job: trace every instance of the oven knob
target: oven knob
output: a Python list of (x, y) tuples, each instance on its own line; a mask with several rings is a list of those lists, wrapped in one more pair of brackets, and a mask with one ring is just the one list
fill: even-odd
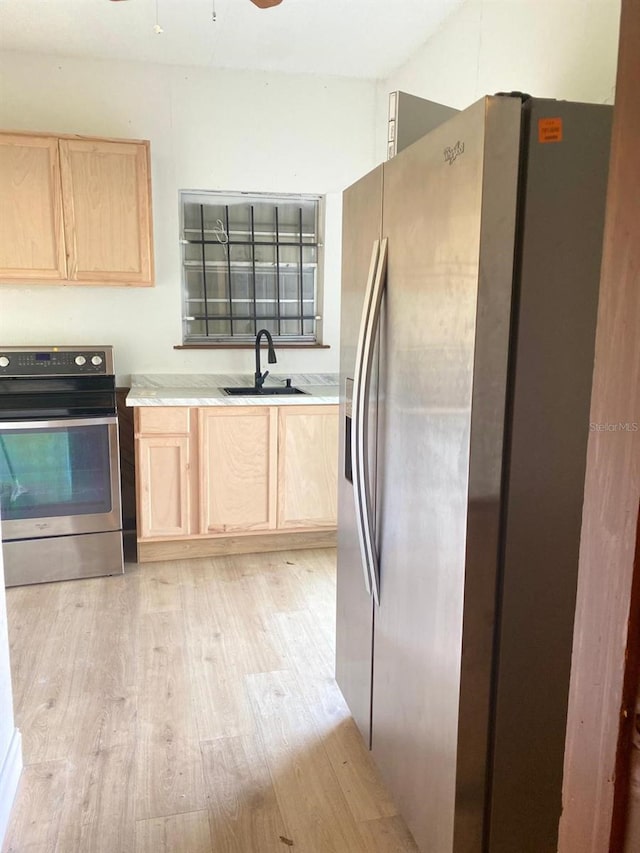
[(10, 360), (8, 357), (4, 356), (0, 356), (0, 367), (6, 367), (10, 364)]
[(79, 366), (83, 366), (86, 362), (86, 358), (82, 355), (79, 355), (75, 357), (75, 364)]
[(94, 355), (91, 359), (91, 363), (95, 366), (99, 366), (102, 362), (103, 361), (102, 357), (98, 355)]

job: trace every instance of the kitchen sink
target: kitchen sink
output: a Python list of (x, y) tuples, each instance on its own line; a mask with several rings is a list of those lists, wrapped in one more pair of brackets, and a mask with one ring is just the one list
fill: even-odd
[(291, 395), (303, 394), (307, 393), (293, 386), (270, 386), (259, 388), (252, 386), (245, 387), (237, 386), (232, 387), (225, 387), (222, 389), (227, 395), (234, 396), (260, 396), (283, 395)]

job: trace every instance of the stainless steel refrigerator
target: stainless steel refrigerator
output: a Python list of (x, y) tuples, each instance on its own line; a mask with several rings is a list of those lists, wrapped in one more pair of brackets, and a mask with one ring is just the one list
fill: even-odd
[(338, 538), (337, 679), (355, 719), (399, 808), (423, 853), (553, 853), (557, 843), (594, 343), (612, 108), (507, 95), (487, 97), (452, 118), (350, 187), (344, 194), (341, 353), (341, 441)]

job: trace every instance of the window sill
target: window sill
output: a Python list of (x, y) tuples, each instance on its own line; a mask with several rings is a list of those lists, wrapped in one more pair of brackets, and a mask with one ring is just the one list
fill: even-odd
[[(173, 350), (212, 349), (232, 349), (255, 350), (255, 344), (250, 342), (237, 343), (224, 342), (213, 342), (207, 343), (174, 345)], [(288, 349), (315, 350), (316, 349), (329, 349), (330, 345), (316, 343), (312, 344), (308, 344), (292, 342), (282, 342), (274, 341), (274, 346), (275, 350)]]

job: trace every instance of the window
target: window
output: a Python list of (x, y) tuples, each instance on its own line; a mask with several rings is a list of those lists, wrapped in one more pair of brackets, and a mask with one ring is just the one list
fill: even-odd
[(183, 343), (234, 342), (253, 341), (258, 330), (266, 327), (279, 342), (287, 341), (314, 344), (317, 336), (318, 266), (321, 244), (318, 238), (320, 198), (316, 196), (273, 195), (211, 192), (181, 192), (181, 216), (184, 294), (183, 305)]

